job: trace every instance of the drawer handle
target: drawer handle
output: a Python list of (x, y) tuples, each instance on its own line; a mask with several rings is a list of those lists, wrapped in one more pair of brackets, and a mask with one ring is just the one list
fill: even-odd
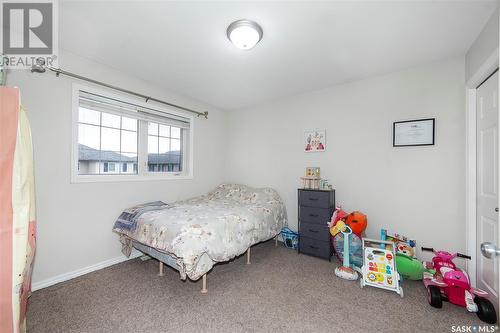
[(312, 249), (315, 249), (316, 250), (320, 248), (312, 245), (308, 246)]
[(319, 215), (317, 214), (309, 214), (310, 217), (319, 217)]
[(316, 198), (309, 198), (310, 201), (317, 201), (320, 199)]
[(309, 232), (317, 233), (320, 231), (317, 230), (309, 229)]

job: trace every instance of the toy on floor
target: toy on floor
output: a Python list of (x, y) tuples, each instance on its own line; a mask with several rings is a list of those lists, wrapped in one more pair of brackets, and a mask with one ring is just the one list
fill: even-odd
[(408, 238), (402, 235), (396, 233), (392, 234), (388, 233), (387, 229), (381, 229), (381, 240), (394, 242), (396, 245), (396, 253), (400, 253), (413, 258), (416, 258), (416, 241)]
[(283, 227), (280, 233), (281, 233), (282, 238), (284, 246), (295, 250), (298, 249), (299, 239), (299, 233), (295, 232), (287, 227)]
[[(352, 268), (350, 266), (349, 259), (349, 255), (345, 255), (343, 258), (343, 265), (336, 268), (335, 271), (335, 275), (341, 278), (348, 280), (357, 280), (358, 276), (357, 272)], [(336, 222), (338, 227), (343, 236), (344, 244), (343, 249), (343, 253), (349, 253), (349, 239), (352, 232), (351, 228), (345, 224), (342, 220)]]
[(426, 271), (422, 263), (417, 259), (406, 255), (401, 253), (396, 253), (396, 264), (397, 270), (401, 277), (411, 280), (422, 280), (424, 272)]
[(351, 228), (352, 232), (360, 236), (362, 232), (366, 229), (367, 225), (367, 216), (362, 213), (358, 211), (354, 211), (346, 216), (345, 221), (346, 224)]
[[(345, 219), (348, 214), (346, 212), (342, 210), (341, 206), (336, 206), (335, 209), (334, 213), (332, 214), (331, 221), (327, 223), (328, 227), (331, 228), (334, 227), (336, 223), (340, 220)], [(337, 230), (334, 234), (330, 228), (330, 230), (330, 231), (333, 237), (338, 231)]]
[[(348, 238), (349, 245), (348, 247), (349, 251), (347, 251), (350, 264), (359, 267), (363, 266), (363, 261), (362, 242), (360, 236), (352, 232)], [(344, 241), (345, 235), (341, 232), (336, 233), (332, 238), (331, 236), (334, 252), (338, 259), (342, 262), (344, 259)]]
[(363, 258), (362, 277), (360, 280), (361, 289), (366, 285), (393, 291), (403, 297), (403, 290), (399, 283), (399, 275), (396, 269), (395, 256), (395, 246), (393, 242), (370, 239), (363, 238)]
[(423, 283), (427, 289), (428, 295), (428, 300), (431, 306), (441, 309), (443, 300), (466, 308), (470, 312), (476, 312), (479, 319), (489, 324), (494, 324), (498, 321), (496, 311), (492, 303), (487, 299), (488, 293), (480, 289), (471, 287), (469, 278), (466, 272), (456, 267), (452, 259), (457, 257), (467, 259), (471, 259), (469, 256), (458, 253), (451, 253), (444, 251), (436, 251), (432, 248), (426, 248), (422, 247), (422, 251), (429, 251), (435, 254), (431, 262), (423, 263), (426, 268), (435, 270), (435, 274), (424, 273)]
[(363, 265), (362, 253), (361, 232), (363, 232), (366, 227), (366, 217), (363, 213), (355, 212), (348, 214), (342, 210), (340, 206), (337, 206), (328, 225), (330, 229), (331, 239), (335, 255), (337, 256), (340, 261), (344, 261), (344, 234), (340, 231), (346, 224), (353, 231), (348, 238), (349, 246), (349, 260), (350, 264), (359, 267)]
[(367, 225), (367, 216), (362, 213), (358, 211), (355, 211), (349, 214), (342, 210), (341, 206), (337, 206), (332, 216), (331, 221), (327, 224), (330, 229), (331, 236), (335, 236), (339, 232), (338, 228), (335, 228), (336, 223), (341, 220), (345, 222), (350, 228), (355, 235), (361, 236), (361, 233), (366, 229)]
[(388, 233), (386, 229), (381, 229), (381, 240), (394, 242), (396, 245), (396, 264), (398, 272), (401, 276), (401, 277), (412, 280), (422, 280), (425, 269), (420, 261), (416, 257), (416, 241), (408, 238), (402, 235)]
[[(340, 206), (336, 206), (334, 210), (331, 221), (327, 224), (330, 229), (331, 240), (335, 254), (340, 261), (344, 261), (344, 235), (341, 231), (347, 223), (345, 221), (348, 215)], [(349, 247), (349, 260), (350, 264), (359, 267), (363, 266), (363, 252), (361, 248), (361, 237), (355, 233), (353, 233), (348, 237)]]

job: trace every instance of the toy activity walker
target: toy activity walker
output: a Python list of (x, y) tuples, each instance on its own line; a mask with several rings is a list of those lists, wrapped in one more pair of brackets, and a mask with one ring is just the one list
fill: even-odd
[(395, 246), (393, 242), (362, 238), (364, 263), (362, 269), (362, 277), (360, 280), (361, 289), (366, 285), (393, 291), (403, 297), (403, 290), (399, 283), (399, 275), (396, 269), (395, 256)]

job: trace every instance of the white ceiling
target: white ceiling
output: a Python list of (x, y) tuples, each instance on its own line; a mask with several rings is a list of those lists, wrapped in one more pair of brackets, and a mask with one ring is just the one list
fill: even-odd
[[(225, 110), (238, 109), (271, 100), (424, 63), (464, 54), (478, 35), (496, 6), (496, 0), (488, 1), (395, 1), (265, 2), (261, 1), (245, 2), (185, 2), (134, 1), (130, 2), (76, 1), (62, 2), (60, 8), (61, 15), (60, 28), (62, 49), (95, 60), (165, 88)], [(258, 22), (264, 30), (263, 40), (253, 49), (248, 51), (237, 50), (226, 38), (226, 28), (233, 20), (245, 18)]]

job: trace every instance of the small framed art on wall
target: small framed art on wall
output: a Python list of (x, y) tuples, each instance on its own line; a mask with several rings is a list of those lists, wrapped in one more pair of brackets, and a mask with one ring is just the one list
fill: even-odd
[(309, 130), (304, 132), (304, 152), (322, 152), (326, 150), (326, 130), (322, 129), (323, 130)]

